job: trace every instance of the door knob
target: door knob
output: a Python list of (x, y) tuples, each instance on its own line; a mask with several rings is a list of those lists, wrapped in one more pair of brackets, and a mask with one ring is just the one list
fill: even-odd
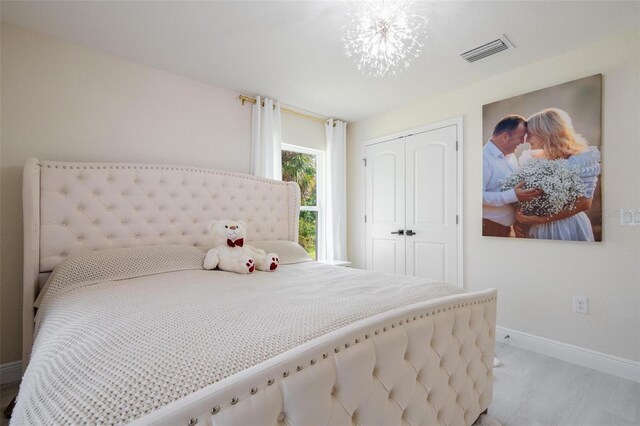
[(407, 230), (406, 233), (407, 236), (412, 236), (417, 234), (411, 230)]
[(404, 234), (404, 230), (401, 229), (396, 232), (391, 232), (391, 234), (405, 235)]

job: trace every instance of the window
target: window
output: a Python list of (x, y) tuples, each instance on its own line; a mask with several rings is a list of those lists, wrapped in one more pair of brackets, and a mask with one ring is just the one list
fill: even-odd
[(299, 228), (299, 243), (310, 255), (314, 259), (318, 260), (318, 253), (321, 249), (322, 221), (323, 216), (322, 211), (322, 168), (323, 152), (316, 150), (290, 145), (282, 144), (282, 181), (295, 181), (299, 185), (301, 192), (301, 202)]

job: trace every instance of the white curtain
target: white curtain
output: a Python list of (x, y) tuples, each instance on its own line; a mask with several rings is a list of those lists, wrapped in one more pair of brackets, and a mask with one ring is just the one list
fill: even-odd
[(251, 174), (258, 176), (278, 180), (282, 180), (281, 149), (281, 112), (280, 103), (271, 99), (258, 97), (252, 109), (252, 132), (251, 155)]
[(327, 159), (327, 171), (325, 227), (326, 243), (326, 260), (347, 260), (346, 243), (346, 128), (347, 124), (343, 121), (330, 119), (325, 124)]

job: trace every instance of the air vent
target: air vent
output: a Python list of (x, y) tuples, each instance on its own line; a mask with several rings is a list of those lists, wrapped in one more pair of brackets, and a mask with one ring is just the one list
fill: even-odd
[(463, 53), (461, 55), (465, 60), (471, 63), (484, 58), (495, 54), (502, 51), (506, 50), (510, 48), (514, 48), (514, 46), (504, 34), (503, 36), (495, 40), (476, 48)]

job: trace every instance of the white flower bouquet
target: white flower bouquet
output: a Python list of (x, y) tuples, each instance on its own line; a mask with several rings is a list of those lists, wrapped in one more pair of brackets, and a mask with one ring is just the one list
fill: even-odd
[(565, 209), (574, 209), (577, 198), (584, 194), (585, 186), (575, 169), (565, 159), (551, 160), (539, 158), (533, 158), (523, 164), (520, 171), (509, 176), (502, 182), (502, 190), (508, 190), (516, 186), (519, 182), (524, 181), (524, 188), (539, 188), (543, 191), (543, 195), (530, 201), (517, 203), (525, 215), (546, 216), (556, 214)]

